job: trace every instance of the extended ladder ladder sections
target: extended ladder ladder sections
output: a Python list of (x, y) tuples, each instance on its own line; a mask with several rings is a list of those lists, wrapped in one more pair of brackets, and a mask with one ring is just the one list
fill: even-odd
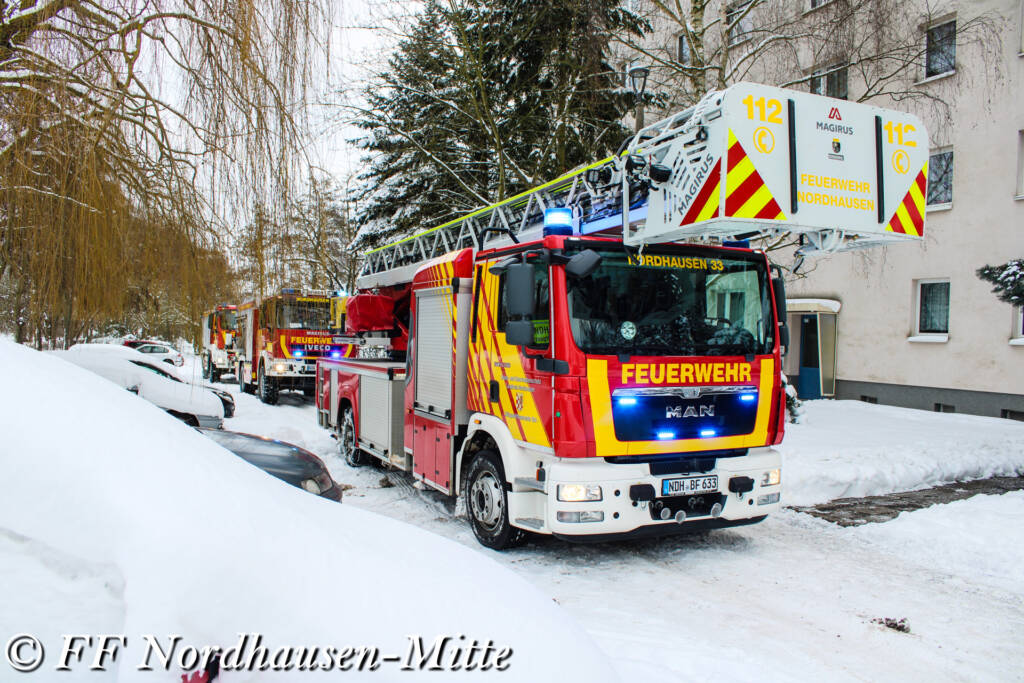
[(757, 84), (742, 83), (707, 95), (695, 106), (644, 128), (629, 140), (622, 154), (603, 159), (499, 203), (368, 252), (357, 284), (361, 290), (407, 282), (423, 262), (459, 248), (486, 249), (542, 236), (546, 208), (571, 207), (574, 234), (620, 234), (627, 245), (682, 241), (710, 241), (796, 234), (805, 235), (810, 249), (833, 252), (922, 239), (927, 175), (928, 137), (919, 118), (897, 111)]

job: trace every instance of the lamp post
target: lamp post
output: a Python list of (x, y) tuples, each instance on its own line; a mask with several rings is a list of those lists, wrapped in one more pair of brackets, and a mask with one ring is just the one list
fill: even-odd
[(637, 100), (636, 109), (636, 132), (638, 132), (644, 127), (644, 115), (643, 96), (645, 92), (647, 79), (649, 72), (649, 68), (638, 63), (634, 63), (629, 69), (627, 73), (630, 80), (631, 89)]

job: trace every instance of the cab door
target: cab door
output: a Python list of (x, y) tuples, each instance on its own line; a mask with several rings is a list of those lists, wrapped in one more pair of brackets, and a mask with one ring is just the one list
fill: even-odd
[(552, 423), (552, 373), (538, 369), (537, 360), (552, 358), (550, 326), (550, 273), (548, 265), (538, 260), (534, 264), (534, 343), (523, 350), (507, 343), (504, 332), (508, 317), (504, 291), (505, 279), (503, 273), (491, 273), (489, 268), (501, 262), (502, 256), (478, 264), (472, 336), (470, 342), (471, 374), (470, 408), (496, 416), (504, 422), (515, 439), (549, 449)]

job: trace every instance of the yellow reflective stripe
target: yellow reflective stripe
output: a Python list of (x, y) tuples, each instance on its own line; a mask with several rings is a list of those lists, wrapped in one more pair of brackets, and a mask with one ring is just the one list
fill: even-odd
[(765, 184), (763, 185), (735, 212), (734, 217), (739, 218), (751, 218), (757, 215), (772, 199), (771, 193)]

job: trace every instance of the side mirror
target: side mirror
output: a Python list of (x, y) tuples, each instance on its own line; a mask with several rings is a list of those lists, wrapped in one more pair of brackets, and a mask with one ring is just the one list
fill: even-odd
[(527, 346), (533, 344), (534, 330), (533, 322), (529, 320), (513, 320), (506, 323), (506, 341), (509, 345), (516, 346)]
[[(515, 263), (508, 266), (506, 270), (505, 295), (507, 310), (510, 317), (532, 317), (534, 312), (534, 266), (529, 263)], [(532, 322), (531, 324), (531, 339), (532, 337)]]
[(778, 316), (778, 323), (780, 344), (788, 352), (789, 340), (789, 332), (787, 319), (785, 286), (783, 277), (780, 276), (772, 278), (775, 301), (775, 305)]
[(574, 255), (568, 262), (565, 267), (566, 274), (576, 278), (584, 278), (589, 277), (600, 264), (603, 258), (599, 253), (593, 250), (588, 249)]

